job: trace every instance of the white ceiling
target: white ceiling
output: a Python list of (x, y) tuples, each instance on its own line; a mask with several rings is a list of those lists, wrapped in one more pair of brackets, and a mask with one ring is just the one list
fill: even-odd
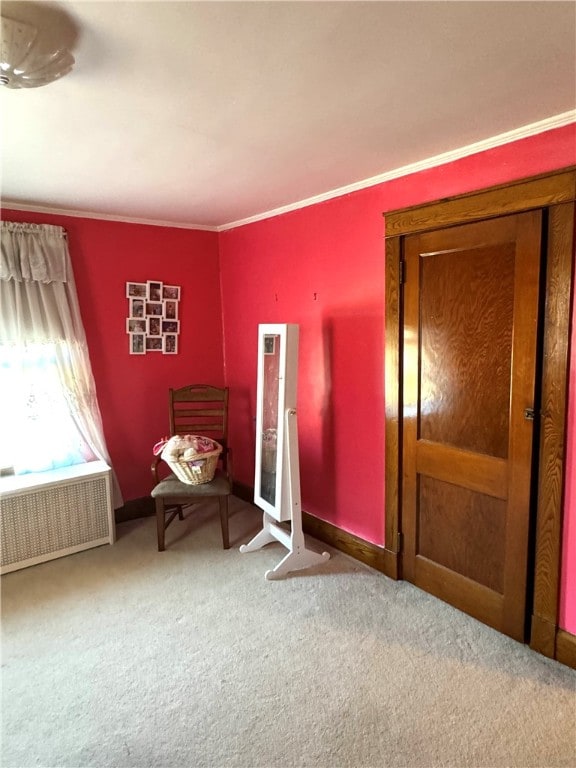
[[(41, 89), (2, 90), (2, 191), (5, 204), (59, 209), (109, 217), (219, 227), (296, 203), (555, 116), (557, 124), (575, 119), (576, 91), (576, 3), (545, 0), (541, 2), (309, 2), (116, 2), (41, 2), (67, 13), (77, 30), (76, 64), (71, 74)], [(3, 13), (15, 19), (21, 2), (2, 2)]]

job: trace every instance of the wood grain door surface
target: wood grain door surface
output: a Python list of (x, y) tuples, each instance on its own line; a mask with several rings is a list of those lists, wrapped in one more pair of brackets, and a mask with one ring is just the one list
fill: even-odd
[(404, 246), (406, 277), (404, 289), (404, 397), (402, 516), (404, 578), (516, 639), (524, 640), (529, 538), (533, 423), (527, 410), (534, 407), (542, 220), (540, 210), (405, 237)]

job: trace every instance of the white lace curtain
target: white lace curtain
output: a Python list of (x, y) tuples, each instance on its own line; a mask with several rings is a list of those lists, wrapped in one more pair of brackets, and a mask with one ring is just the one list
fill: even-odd
[[(30, 379), (30, 366), (38, 365), (46, 370), (48, 358), (53, 365), (71, 417), (88, 451), (87, 459), (101, 459), (111, 466), (110, 458), (106, 447), (84, 329), (82, 323), (65, 230), (59, 226), (1, 222), (0, 296), (0, 345), (4, 351), (3, 364), (7, 371), (15, 366), (27, 367)], [(117, 509), (123, 502), (118, 484), (113, 472), (114, 505)]]

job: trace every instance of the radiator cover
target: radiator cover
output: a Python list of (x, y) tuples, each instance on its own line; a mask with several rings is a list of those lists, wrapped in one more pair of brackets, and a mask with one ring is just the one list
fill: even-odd
[(113, 543), (115, 537), (110, 485), (110, 468), (102, 461), (85, 464), (42, 473), (0, 479), (1, 572), (5, 573), (103, 544)]

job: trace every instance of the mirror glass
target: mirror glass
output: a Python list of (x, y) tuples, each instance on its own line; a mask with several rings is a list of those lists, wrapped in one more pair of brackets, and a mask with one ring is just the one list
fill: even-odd
[(274, 334), (265, 334), (263, 341), (263, 392), (262, 415), (261, 454), (261, 484), (260, 493), (261, 497), (273, 506), (276, 506), (276, 478), (277, 456), (279, 381), (279, 369), (281, 336)]

